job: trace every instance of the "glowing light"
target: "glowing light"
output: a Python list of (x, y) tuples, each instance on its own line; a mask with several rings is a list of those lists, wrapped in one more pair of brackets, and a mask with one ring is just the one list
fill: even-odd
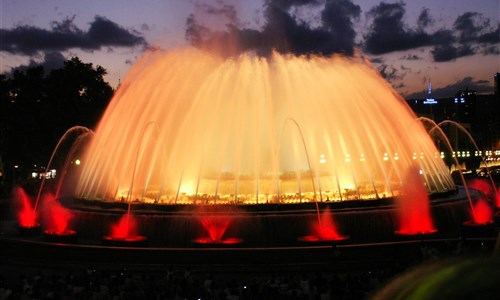
[(134, 216), (130, 214), (124, 214), (119, 220), (116, 224), (111, 224), (111, 232), (110, 239), (120, 239), (122, 240), (133, 239), (137, 236), (137, 224), (136, 220)]
[(78, 159), (75, 160), (75, 165), (80, 165), (81, 163), (82, 162)]
[(25, 191), (25, 190), (17, 186), (14, 190), (14, 195), (15, 201), (19, 209), (17, 214), (19, 225), (22, 227), (28, 228), (38, 226), (37, 215), (34, 209), (32, 204), (32, 200)]
[(337, 226), (334, 221), (333, 216), (328, 207), (320, 214), (320, 219), (313, 224), (313, 234), (309, 236), (302, 237), (301, 240), (309, 242), (322, 241), (338, 241), (347, 239), (348, 237), (340, 234), (338, 231)]
[(492, 222), (493, 215), (493, 211), (491, 207), (485, 199), (481, 198), (480, 199), (479, 198), (474, 206), (473, 216), (473, 220), (475, 222), (473, 223), (482, 225), (487, 224)]
[(70, 219), (73, 217), (71, 211), (62, 206), (55, 198), (54, 195), (48, 193), (43, 196), (43, 203), (44, 207), (43, 212), (43, 217), (46, 229), (46, 233), (47, 232), (54, 234), (62, 235), (69, 231), (68, 227)]
[(215, 242), (221, 241), (223, 236), (225, 233), (232, 219), (228, 216), (206, 216), (199, 219), (205, 229), (209, 235), (210, 239)]
[[(184, 49), (165, 53), (150, 52), (133, 67), (112, 100), (82, 160), (80, 177), (75, 192), (78, 198), (118, 201), (125, 195), (144, 203), (158, 198), (164, 204), (184, 204), (264, 203), (262, 196), (270, 202), (313, 201), (316, 187), (311, 180), (319, 180), (322, 190), (338, 191), (343, 185), (330, 178), (350, 178), (353, 189), (332, 195), (332, 201), (358, 197), (373, 198), (378, 192), (373, 182), (398, 194), (400, 175), (417, 163), (410, 158), (420, 157), (426, 175), (437, 180), (429, 180), (428, 190), (445, 191), (454, 188), (453, 182), (444, 163), (431, 155), (437, 151), (426, 130), (375, 69), (358, 58), (325, 57), (298, 57), (276, 54), (269, 58), (261, 58), (248, 55), (228, 59), (193, 49)], [(380, 164), (382, 154), (384, 160), (398, 160), (397, 171), (391, 163)], [(289, 193), (296, 196), (286, 200), (281, 196)], [(366, 113), (358, 114), (360, 106)], [(360, 193), (358, 187), (368, 190)]]
[(422, 174), (422, 170), (413, 169), (406, 174), (405, 181), (401, 195), (395, 198), (398, 207), (399, 225), (398, 234), (410, 235), (430, 233), (436, 232), (431, 216), (430, 211), (429, 197), (422, 178), (418, 173)]

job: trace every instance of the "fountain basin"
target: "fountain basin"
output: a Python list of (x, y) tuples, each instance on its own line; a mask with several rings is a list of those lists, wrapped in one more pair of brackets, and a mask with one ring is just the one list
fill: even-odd
[[(301, 246), (305, 243), (298, 238), (315, 235), (310, 232), (318, 218), (314, 202), (294, 205), (281, 205), (273, 204), (263, 205), (213, 206), (206, 208), (190, 205), (180, 205), (176, 206), (133, 204), (131, 208), (142, 235), (147, 237), (149, 246), (189, 248), (193, 246), (193, 240), (202, 237), (197, 246), (207, 242), (210, 246), (208, 235), (201, 224), (197, 212), (201, 210), (220, 214), (229, 213), (232, 220), (221, 240), (228, 237), (244, 240), (245, 247)], [(388, 198), (372, 201), (317, 203), (320, 211), (330, 210), (337, 225), (340, 235), (349, 237), (344, 243), (367, 243), (391, 241), (400, 239), (394, 233), (397, 229), (398, 211), (392, 199)], [(74, 228), (82, 238), (100, 243), (103, 236), (108, 233), (110, 225), (127, 211), (127, 204), (71, 199), (60, 199), (72, 211)], [(468, 199), (463, 190), (459, 190), (456, 194), (435, 195), (431, 196), (431, 212), (438, 232), (432, 235), (440, 238), (451, 237), (459, 237), (462, 232), (462, 223), (468, 220), (470, 216)]]
[(225, 238), (218, 240), (213, 240), (209, 237), (202, 237), (200, 238), (196, 238), (192, 240), (193, 244), (199, 247), (232, 247), (240, 245), (242, 245), (244, 241), (240, 238), (233, 238), (231, 237)]
[(102, 246), (123, 247), (147, 247), (148, 243), (147, 237), (138, 235), (133, 235), (135, 236), (130, 236), (122, 238), (120, 238), (109, 236), (104, 236), (101, 241)]
[(21, 236), (29, 237), (32, 236), (36, 236), (40, 235), (42, 231), (41, 228), (40, 224), (35, 224), (31, 226), (25, 226), (19, 225), (18, 227), (18, 231)]
[(76, 231), (74, 230), (66, 230), (62, 232), (58, 232), (46, 230), (43, 233), (43, 240), (47, 242), (53, 243), (74, 244), (78, 242), (78, 236)]
[(495, 235), (496, 233), (495, 223), (492, 220), (488, 222), (481, 224), (475, 223), (474, 221), (470, 220), (465, 222), (462, 225), (462, 230), (463, 236), (467, 238), (474, 237), (490, 237)]

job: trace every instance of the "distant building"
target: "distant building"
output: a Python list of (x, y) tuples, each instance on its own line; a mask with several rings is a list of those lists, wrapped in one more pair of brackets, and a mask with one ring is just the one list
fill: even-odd
[[(479, 95), (475, 91), (467, 89), (459, 91), (452, 97), (446, 98), (432, 98), (432, 87), (430, 81), (428, 84), (428, 94), (426, 99), (408, 99), (406, 100), (409, 105), (418, 116), (428, 117), (438, 123), (446, 120), (450, 120), (459, 123), (469, 131), (475, 140), (480, 150), (493, 150), (500, 149), (500, 103), (498, 90), (499, 86), (500, 73), (495, 73), (495, 94)], [(459, 134), (457, 130), (452, 128), (447, 128), (446, 132), (455, 149), (459, 149), (463, 145), (470, 143), (463, 135)]]

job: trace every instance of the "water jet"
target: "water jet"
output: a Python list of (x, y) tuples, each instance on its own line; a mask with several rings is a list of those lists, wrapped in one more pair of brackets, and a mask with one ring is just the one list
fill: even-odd
[[(395, 201), (413, 202), (403, 197), (414, 181), (405, 179), (409, 172), (418, 172), (419, 195), (455, 195), (456, 187), (429, 134), (405, 102), (372, 67), (361, 58), (302, 56), (274, 54), (266, 58), (245, 54), (238, 57), (225, 58), (196, 49), (179, 49), (164, 53), (150, 52), (133, 67), (116, 93), (95, 131), (84, 144), (80, 165), (76, 173), (66, 172), (64, 184), (74, 187), (73, 196), (63, 204), (72, 209), (74, 227), (81, 235), (94, 236), (120, 218), (112, 233), (98, 235), (103, 244), (148, 238), (148, 242), (189, 248), (193, 243), (217, 245), (242, 243), (265, 247), (296, 244), (298, 236), (325, 242), (377, 238), (360, 234), (373, 228), (354, 229), (350, 222), (360, 222), (368, 215), (383, 224), (383, 230), (394, 234), (390, 224), (398, 213), (410, 219), (412, 214), (394, 210)], [(424, 234), (436, 230), (431, 221), (424, 228), (400, 229), (399, 233)], [(141, 235), (130, 231), (131, 223), (141, 225)], [(430, 210), (427, 197), (420, 197), (423, 208)], [(337, 232), (338, 225), (347, 234)], [(200, 213), (200, 207), (211, 209)]]

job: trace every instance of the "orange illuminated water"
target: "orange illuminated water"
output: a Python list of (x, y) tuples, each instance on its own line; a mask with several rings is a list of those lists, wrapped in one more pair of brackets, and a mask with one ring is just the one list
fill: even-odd
[(374, 69), (360, 58), (324, 57), (300, 57), (275, 54), (266, 59), (248, 55), (227, 59), (193, 49), (184, 49), (165, 53), (149, 53), (134, 66), (112, 100), (100, 123), (82, 164), (83, 169), (76, 190), (76, 197), (116, 201), (125, 200), (166, 204), (287, 203), (328, 200), (372, 199), (398, 196), (404, 177), (410, 168), (418, 168), (429, 192), (446, 191), (454, 187), (451, 178), (431, 139), (404, 101)]

